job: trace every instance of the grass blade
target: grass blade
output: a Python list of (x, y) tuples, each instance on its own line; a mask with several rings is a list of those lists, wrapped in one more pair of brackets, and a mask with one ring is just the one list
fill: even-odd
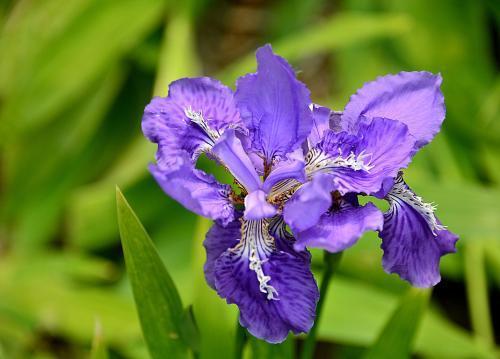
[(402, 358), (409, 358), (412, 351), (413, 342), (420, 322), (426, 309), (430, 291), (413, 288), (402, 299), (399, 306), (391, 317), (374, 344), (365, 355), (365, 359), (373, 359), (393, 357)]
[(160, 258), (153, 243), (135, 214), (118, 188), (116, 189), (118, 221), (127, 270), (132, 287), (138, 313), (144, 337), (150, 353), (153, 358), (178, 358), (187, 357), (188, 347), (181, 337), (184, 330), (182, 324), (184, 312), (180, 298), (174, 284)]
[(483, 341), (488, 347), (494, 347), (494, 337), (489, 309), (488, 290), (487, 280), (485, 270), (485, 254), (482, 242), (471, 242), (466, 244), (464, 253), (465, 265), (465, 282), (467, 290), (467, 294), (469, 305), (469, 310), (473, 329), (478, 341)]
[(103, 339), (102, 328), (100, 323), (97, 319), (96, 322), (93, 341), (90, 355), (90, 359), (107, 359), (109, 358), (106, 346)]

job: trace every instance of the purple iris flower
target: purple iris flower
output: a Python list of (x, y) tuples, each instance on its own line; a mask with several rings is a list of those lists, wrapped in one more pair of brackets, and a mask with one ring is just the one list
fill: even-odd
[[(191, 211), (215, 221), (204, 242), (207, 254), (205, 276), (208, 283), (223, 298), (239, 307), (241, 324), (257, 337), (273, 343), (282, 342), (289, 333), (307, 332), (313, 325), (319, 292), (310, 268), (310, 255), (305, 247), (319, 247), (331, 252), (339, 252), (351, 246), (368, 230), (379, 231), (384, 252), (383, 265), (386, 271), (398, 274), (414, 286), (429, 287), (440, 281), (439, 264), (442, 255), (455, 251), (456, 236), (447, 230), (435, 216), (435, 208), (418, 197), (403, 181), (401, 169), (407, 166), (416, 152), (437, 134), (445, 115), (444, 100), (440, 90), (441, 77), (425, 72), (408, 72), (382, 77), (366, 85), (353, 96), (343, 112), (337, 112), (311, 103), (308, 88), (296, 79), (294, 71), (286, 61), (272, 52), (271, 46), (267, 45), (257, 50), (257, 72), (238, 78), (235, 92), (217, 81), (206, 77), (181, 79), (170, 84), (168, 98), (154, 98), (145, 110), (142, 123), (143, 133), (158, 146), (155, 163), (150, 166), (151, 173), (165, 192)], [(234, 185), (219, 183), (214, 177), (196, 168), (197, 159), (202, 153), (227, 169), (234, 177)], [(359, 195), (370, 195), (388, 200), (390, 209), (384, 214), (372, 202), (360, 206)]]
[[(238, 78), (236, 92), (210, 78), (187, 78), (172, 82), (167, 98), (154, 98), (145, 110), (142, 123), (143, 132), (153, 142), (158, 144), (156, 163), (150, 166), (150, 171), (163, 190), (189, 210), (215, 221), (204, 242), (207, 253), (205, 274), (208, 284), (229, 303), (235, 303), (240, 309), (240, 323), (255, 336), (274, 343), (283, 341), (290, 331), (297, 333), (309, 331), (313, 324), (319, 292), (310, 268), (310, 256), (307, 251), (297, 252), (293, 247), (295, 239), (288, 232), (281, 214), (284, 205), (296, 186), (306, 181), (305, 166), (302, 145), (307, 139), (313, 125), (313, 114), (310, 110), (310, 94), (305, 85), (297, 80), (294, 71), (284, 59), (275, 55), (267, 44), (257, 51), (258, 72)], [(234, 176), (235, 186), (221, 184), (212, 176), (196, 168), (196, 161), (202, 153), (221, 164)]]
[[(307, 142), (306, 169), (307, 183), (296, 185), (296, 190), (284, 208), (284, 219), (290, 226), (296, 238), (295, 249), (300, 250), (306, 247), (319, 247), (331, 252), (341, 251), (353, 245), (366, 230), (377, 230), (382, 239), (383, 267), (388, 273), (396, 273), (416, 287), (428, 287), (440, 282), (439, 264), (441, 256), (454, 251), (458, 237), (446, 229), (434, 214), (435, 206), (425, 202), (412, 191), (403, 180), (401, 169), (406, 167), (414, 154), (437, 134), (445, 116), (444, 98), (440, 90), (441, 76), (425, 72), (403, 72), (396, 75), (388, 75), (366, 84), (352, 96), (343, 113), (335, 112), (323, 107), (312, 105), (314, 125)], [(383, 214), (371, 203), (360, 206), (357, 199), (358, 194), (370, 195), (386, 199), (390, 205), (388, 211)]]

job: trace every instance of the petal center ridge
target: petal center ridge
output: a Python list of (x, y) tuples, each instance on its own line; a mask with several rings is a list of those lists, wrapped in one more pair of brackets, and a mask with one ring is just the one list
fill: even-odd
[(267, 300), (279, 300), (277, 290), (269, 283), (271, 280), (271, 276), (269, 276), (264, 273), (263, 264), (267, 262), (269, 257), (275, 249), (274, 239), (272, 237), (269, 233), (269, 225), (267, 221), (263, 219), (259, 220), (242, 220), (242, 225), (241, 229), (242, 235), (242, 240), (238, 246), (234, 249), (241, 251), (241, 254), (248, 256), (249, 264), (248, 266), (251, 271), (255, 272), (259, 284), (259, 288), (262, 293), (266, 294)]

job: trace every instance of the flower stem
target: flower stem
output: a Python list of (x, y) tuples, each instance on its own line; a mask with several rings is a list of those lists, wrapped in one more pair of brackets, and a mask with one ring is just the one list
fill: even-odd
[(473, 329), (475, 333), (477, 340), (482, 342), (491, 348), (494, 347), (494, 337), (489, 309), (488, 290), (487, 280), (485, 271), (484, 254), (485, 256), (484, 245), (480, 242), (471, 242), (466, 245), (464, 254), (465, 262), (465, 279), (471, 319)]
[(243, 352), (247, 339), (247, 335), (245, 329), (240, 325), (239, 320), (238, 318), (236, 323), (235, 342), (235, 346), (234, 357), (235, 359), (239, 359), (243, 358)]
[(305, 339), (301, 355), (301, 359), (309, 359), (313, 358), (316, 341), (316, 337), (323, 308), (331, 278), (337, 267), (342, 256), (342, 252), (336, 253), (331, 253), (324, 251), (324, 271), (322, 281), (320, 287), (320, 298), (317, 305), (315, 322), (306, 339)]

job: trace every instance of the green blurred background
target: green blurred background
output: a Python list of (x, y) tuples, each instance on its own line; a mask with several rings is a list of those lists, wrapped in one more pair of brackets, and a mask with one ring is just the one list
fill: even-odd
[[(434, 141), (417, 155), (407, 173), (407, 182), (428, 201), (437, 202), (439, 218), (460, 236), (457, 254), (444, 257), (442, 264), (443, 281), (433, 290), (430, 305), (423, 318), (413, 345), (414, 356), (429, 358), (494, 358), (500, 356), (496, 343), (500, 343), (500, 4), (497, 0), (442, 1), (282, 0), (185, 1), (145, 0), (5, 0), (0, 3), (0, 327), (0, 358), (87, 358), (94, 333), (106, 343), (111, 358), (143, 358), (147, 355), (125, 270), (116, 221), (115, 184), (119, 185), (149, 232), (186, 303), (193, 303), (203, 340), (203, 358), (233, 358), (236, 310), (222, 301), (204, 282), (202, 268), (205, 255), (201, 244), (207, 225), (163, 194), (146, 170), (156, 149), (143, 138), (140, 129), (141, 112), (153, 95), (166, 95), (169, 82), (180, 77), (211, 75), (232, 86), (236, 77), (254, 69), (254, 50), (269, 41), (276, 52), (289, 60), (312, 91), (314, 101), (341, 110), (356, 88), (380, 75), (406, 70), (425, 70), (443, 73), (447, 115), (443, 129)], [(318, 358), (359, 358), (377, 337), (410, 286), (382, 270), (380, 240), (370, 234), (345, 253), (329, 292), (319, 330)], [(270, 349), (253, 339), (245, 352), (248, 357), (290, 358), (302, 340), (289, 338), (284, 345)], [(313, 267), (320, 274), (322, 253), (314, 252)]]

